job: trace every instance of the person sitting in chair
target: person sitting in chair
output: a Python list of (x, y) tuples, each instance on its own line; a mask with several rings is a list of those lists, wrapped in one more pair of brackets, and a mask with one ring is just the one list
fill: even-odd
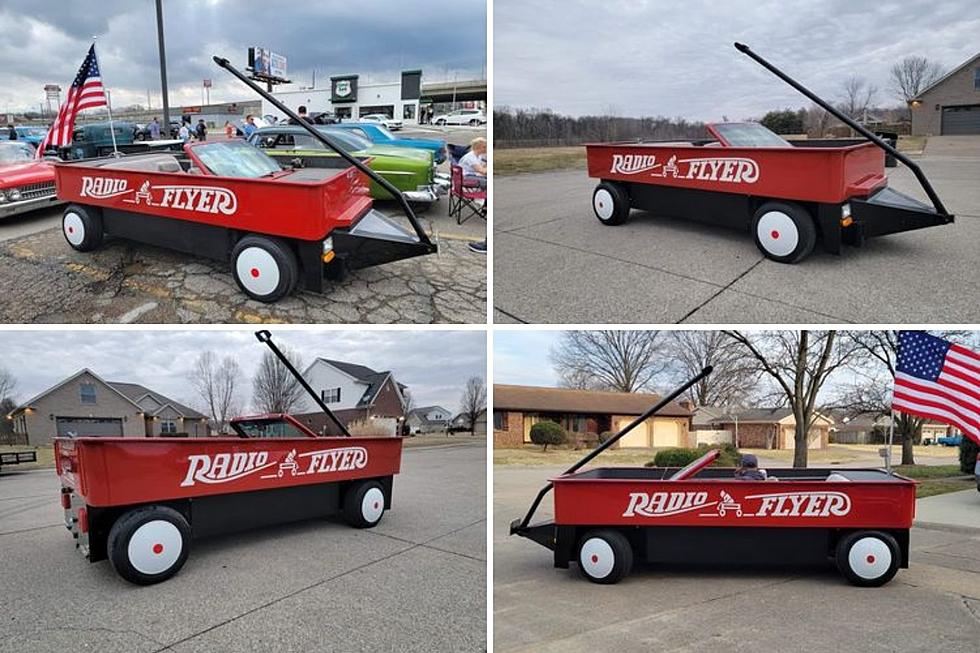
[(766, 475), (763, 471), (758, 469), (758, 461), (756, 456), (752, 454), (743, 454), (739, 465), (736, 469), (735, 474), (735, 480), (752, 480), (750, 481), (766, 480)]
[(463, 171), (465, 181), (471, 183), (475, 182), (481, 188), (487, 188), (487, 163), (486, 159), (487, 145), (487, 138), (479, 137), (471, 141), (471, 149), (460, 159), (459, 164)]

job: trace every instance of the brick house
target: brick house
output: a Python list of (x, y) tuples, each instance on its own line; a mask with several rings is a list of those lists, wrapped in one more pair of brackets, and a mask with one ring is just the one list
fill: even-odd
[(912, 135), (921, 136), (956, 134), (980, 134), (980, 52), (924, 90), (911, 103), (912, 127)]
[[(769, 449), (795, 449), (795, 434), (796, 420), (790, 408), (748, 408), (725, 413), (710, 422), (714, 428), (732, 432), (737, 447)], [(834, 423), (832, 418), (818, 414), (808, 434), (808, 448), (813, 449), (825, 448), (829, 442), (829, 432)]]
[(191, 437), (208, 436), (207, 418), (197, 411), (139, 384), (106, 381), (89, 369), (83, 369), (17, 407), (10, 415), (13, 421), (15, 434), (30, 445), (50, 445), (54, 437), (72, 434), (82, 436), (150, 437), (186, 434)]
[[(365, 366), (331, 359), (317, 358), (302, 375), (344, 425), (357, 421), (374, 419), (395, 420), (400, 428), (405, 418), (405, 386), (397, 382), (391, 371), (378, 372)], [(305, 396), (296, 410), (296, 416), (314, 431), (328, 435), (339, 435), (339, 429), (323, 414), (312, 400)]]
[[(600, 433), (619, 430), (659, 401), (660, 396), (641, 393), (626, 393), (513, 385), (495, 384), (493, 390), (494, 447), (518, 447), (531, 442), (530, 429), (537, 422), (548, 420), (560, 424), (574, 440), (584, 444), (595, 444)], [(672, 401), (660, 414), (650, 418), (621, 439), (615, 446), (622, 448), (635, 448), (688, 446), (692, 411), (688, 407)]]

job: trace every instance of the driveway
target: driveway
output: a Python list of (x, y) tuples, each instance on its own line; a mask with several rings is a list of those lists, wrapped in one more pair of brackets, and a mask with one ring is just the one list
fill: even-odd
[[(498, 467), (494, 469), (494, 651), (566, 652), (612, 650), (622, 653), (669, 650), (689, 653), (723, 651), (782, 651), (788, 647), (813, 653), (852, 651), (943, 651), (947, 653), (975, 653), (980, 639), (980, 531), (970, 534), (913, 528), (911, 566), (882, 588), (864, 589), (848, 585), (835, 570), (641, 567), (617, 585), (601, 586), (584, 581), (575, 570), (553, 569), (550, 551), (526, 539), (506, 535), (510, 520), (522, 516), (545, 479), (561, 469)], [(551, 517), (551, 496), (543, 502), (538, 518)]]
[(158, 651), (190, 652), (293, 651), (474, 651), (486, 648), (486, 523), (485, 442), (474, 444), (404, 450), (402, 472), (395, 480), (392, 509), (375, 529), (357, 530), (335, 521), (316, 520), (198, 542), (183, 569), (175, 577), (158, 585), (139, 587), (121, 580), (106, 562), (89, 564), (76, 551), (64, 527), (54, 470), (0, 474), (0, 605), (3, 615), (0, 651), (13, 653), (96, 650), (100, 653)]
[[(634, 211), (625, 226), (603, 227), (591, 212), (591, 193), (596, 182), (579, 170), (495, 178), (494, 203), (494, 317), (496, 322), (565, 323), (909, 323), (966, 323), (980, 321), (980, 270), (976, 265), (980, 225), (980, 139), (944, 137), (936, 145), (930, 144), (918, 161), (949, 210), (956, 214), (955, 224), (873, 239), (860, 249), (846, 248), (840, 258), (817, 251), (800, 265), (782, 265), (763, 258), (747, 233)], [(891, 187), (925, 200), (908, 169), (887, 168)]]

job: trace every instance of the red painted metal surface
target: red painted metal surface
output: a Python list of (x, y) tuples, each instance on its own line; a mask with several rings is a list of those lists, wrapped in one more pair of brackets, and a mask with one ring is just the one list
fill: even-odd
[(811, 480), (745, 481), (718, 479), (662, 480), (599, 478), (570, 475), (554, 479), (555, 524), (560, 525), (682, 526), (721, 526), (909, 529), (912, 524), (915, 506), (915, 482), (900, 477), (879, 481), (815, 481)]
[(0, 189), (12, 188), (32, 184), (49, 183), (55, 180), (54, 167), (49, 161), (37, 161), (33, 162), (6, 164), (0, 164)]
[[(292, 171), (286, 171), (268, 178), (249, 179), (192, 174), (103, 168), (96, 164), (83, 162), (67, 162), (54, 164), (58, 198), (65, 201), (200, 223), (251, 232), (311, 241), (323, 239), (335, 229), (349, 227), (372, 208), (367, 177), (353, 167), (338, 170), (330, 178), (314, 181), (291, 181)], [(194, 146), (184, 147), (193, 160)]]
[(686, 143), (600, 143), (586, 145), (589, 176), (598, 179), (751, 195), (753, 196), (825, 203), (842, 203), (853, 197), (865, 196), (887, 184), (883, 152), (870, 143), (839, 147), (749, 147), (697, 146)]
[(72, 488), (89, 505), (102, 507), (128, 505), (168, 500), (392, 475), (399, 472), (402, 444), (401, 438), (278, 438), (258, 439), (236, 438), (56, 438), (55, 443), (56, 468), (64, 486)]

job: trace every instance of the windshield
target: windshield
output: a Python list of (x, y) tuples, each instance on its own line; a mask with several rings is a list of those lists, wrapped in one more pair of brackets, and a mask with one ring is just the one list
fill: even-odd
[(192, 150), (208, 170), (216, 175), (221, 176), (243, 178), (256, 178), (270, 175), (281, 170), (279, 164), (265, 153), (243, 141), (225, 141), (196, 146)]
[(250, 438), (289, 438), (308, 437), (308, 434), (301, 431), (293, 424), (282, 420), (252, 420), (248, 421), (238, 421), (233, 423), (233, 427), (241, 433)]
[(344, 129), (333, 129), (328, 128), (319, 130), (326, 134), (333, 142), (346, 152), (350, 153), (362, 151), (370, 148), (372, 145), (371, 141), (365, 138)]
[(392, 133), (386, 126), (382, 125), (376, 125), (376, 132), (378, 132), (383, 139), (388, 140), (395, 140), (396, 138)]
[(793, 147), (790, 143), (760, 124), (756, 123), (723, 123), (710, 125), (712, 130), (732, 147)]
[(29, 162), (33, 160), (34, 156), (34, 147), (27, 143), (15, 142), (0, 142), (0, 164), (8, 164)]
[(19, 135), (30, 136), (42, 136), (46, 135), (46, 130), (36, 127), (17, 127), (16, 131)]

